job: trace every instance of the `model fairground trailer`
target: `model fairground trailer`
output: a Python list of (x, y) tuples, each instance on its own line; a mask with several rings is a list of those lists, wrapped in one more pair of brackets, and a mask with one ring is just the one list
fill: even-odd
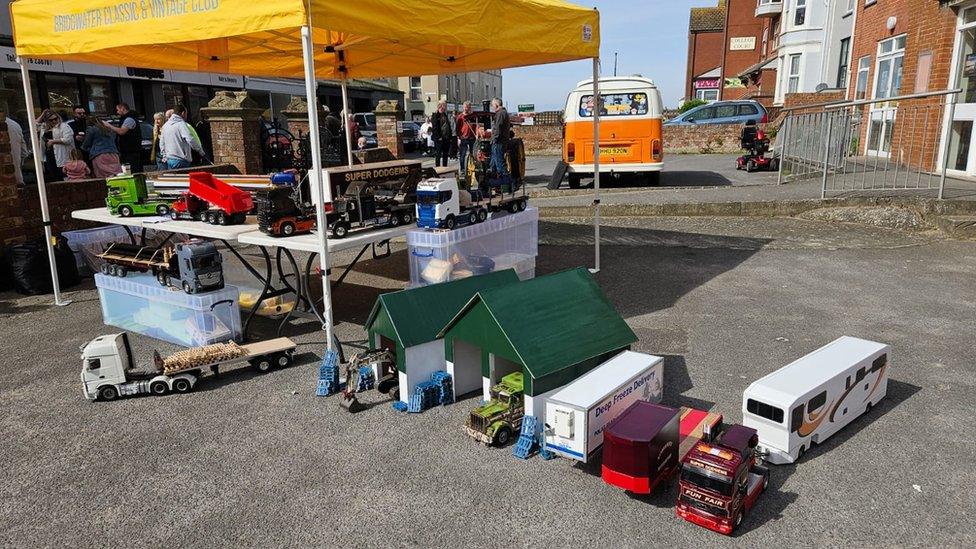
[(182, 288), (187, 294), (192, 294), (224, 288), (222, 257), (213, 243), (197, 239), (191, 239), (186, 242), (160, 248), (141, 246), (123, 243), (112, 243), (98, 257), (106, 261), (102, 268), (102, 273), (107, 275), (125, 277), (129, 271), (151, 272), (161, 285)]
[(81, 379), (84, 397), (89, 400), (111, 401), (123, 396), (143, 394), (164, 395), (170, 392), (181, 393), (190, 393), (207, 368), (216, 374), (221, 366), (248, 363), (257, 371), (263, 373), (275, 367), (284, 367), (290, 365), (296, 344), (286, 337), (242, 345), (230, 342), (188, 349), (163, 358), (156, 353), (153, 366), (149, 369), (136, 369), (127, 332), (97, 337), (83, 347)]
[(885, 344), (844, 336), (772, 373), (752, 383), (745, 391), (743, 397), (743, 424), (758, 431), (760, 450), (769, 462), (776, 464), (792, 463), (814, 445), (819, 444), (861, 415), (871, 410), (886, 394), (890, 348)]

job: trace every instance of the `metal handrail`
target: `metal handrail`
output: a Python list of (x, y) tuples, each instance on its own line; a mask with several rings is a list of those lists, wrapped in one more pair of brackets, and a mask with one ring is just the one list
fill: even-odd
[(900, 101), (923, 98), (958, 94), (964, 91), (960, 88), (952, 90), (943, 90), (935, 92), (925, 92), (884, 98), (874, 99), (852, 100), (833, 101), (821, 103), (782, 108), (780, 112), (784, 113), (799, 110), (804, 110), (820, 108), (827, 110), (878, 103)]

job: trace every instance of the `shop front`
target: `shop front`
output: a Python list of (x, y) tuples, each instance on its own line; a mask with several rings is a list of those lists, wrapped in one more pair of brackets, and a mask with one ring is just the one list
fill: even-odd
[(721, 72), (721, 68), (717, 68), (696, 77), (693, 83), (694, 93), (694, 98), (705, 101), (715, 101), (719, 99), (719, 91), (722, 83)]

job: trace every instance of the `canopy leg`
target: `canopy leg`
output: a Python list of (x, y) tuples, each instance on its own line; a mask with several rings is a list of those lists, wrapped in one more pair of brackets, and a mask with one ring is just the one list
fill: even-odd
[(347, 119), (343, 121), (345, 130), (344, 132), (348, 166), (353, 166), (353, 153), (351, 139), (351, 134), (349, 131), (349, 118), (353, 116), (349, 109), (347, 80), (344, 76), (341, 80), (341, 88), (342, 106), (343, 114)]
[(52, 238), (52, 226), (47, 198), (41, 153), (41, 147), (39, 134), (30, 86), (29, 72), (26, 59), (18, 56), (18, 61), (20, 65), (25, 97), (28, 122), (40, 203), (42, 222), (44, 229), (46, 246), (50, 268), (55, 305), (60, 306), (69, 305), (71, 301), (62, 299)]
[(593, 136), (594, 148), (593, 152), (594, 180), (594, 197), (593, 201), (594, 211), (594, 236), (595, 240), (594, 255), (594, 268), (590, 269), (591, 274), (599, 272), (601, 267), (600, 262), (600, 157), (599, 132), (601, 99), (599, 82), (600, 74), (600, 59), (596, 56), (593, 60)]
[(328, 245), (326, 235), (328, 228), (324, 205), (325, 201), (331, 201), (331, 190), (327, 194), (324, 189), (320, 142), (319, 113), (319, 106), (317, 98), (317, 83), (314, 65), (314, 47), (309, 25), (301, 27), (301, 33), (305, 81), (310, 131), (309, 130), (312, 161), (312, 168), (310, 174), (310, 183), (317, 192), (315, 203), (317, 226), (316, 230), (319, 240), (320, 249), (319, 253), (323, 290), (323, 326), (326, 332), (327, 348), (333, 349), (334, 342), (332, 308)]

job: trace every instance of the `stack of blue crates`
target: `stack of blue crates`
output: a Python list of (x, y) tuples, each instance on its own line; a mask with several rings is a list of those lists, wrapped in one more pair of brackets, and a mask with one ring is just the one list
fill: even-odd
[(318, 381), (316, 392), (316, 396), (328, 396), (339, 392), (339, 377), (338, 354), (335, 350), (327, 349), (320, 366)]
[(359, 392), (373, 389), (375, 382), (375, 374), (371, 366), (363, 366), (359, 368), (358, 375), (358, 381), (356, 391)]
[(408, 404), (398, 400), (392, 403), (392, 408), (395, 410), (399, 411), (404, 412), (408, 411)]
[(536, 416), (525, 416), (522, 422), (520, 434), (515, 446), (512, 451), (513, 456), (522, 459), (527, 459), (541, 448), (541, 443), (539, 435), (541, 435), (541, 427)]
[(410, 398), (407, 411), (411, 413), (419, 413), (436, 405), (439, 401), (439, 397), (440, 389), (438, 385), (430, 381), (417, 384), (413, 393)]
[(439, 404), (444, 405), (453, 403), (453, 386), (452, 376), (448, 373), (444, 371), (435, 371), (431, 377), (431, 382), (435, 383), (439, 388)]

